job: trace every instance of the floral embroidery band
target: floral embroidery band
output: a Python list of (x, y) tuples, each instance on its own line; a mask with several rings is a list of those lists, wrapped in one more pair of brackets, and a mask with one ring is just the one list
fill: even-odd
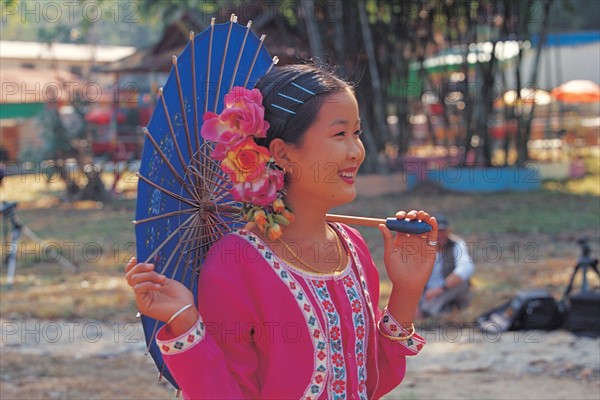
[(201, 318), (199, 318), (197, 324), (187, 332), (176, 338), (162, 341), (157, 339), (157, 343), (162, 354), (172, 355), (184, 352), (203, 340), (205, 336), (205, 327)]
[[(410, 332), (399, 324), (389, 312), (386, 307), (382, 315), (380, 327), (386, 330), (389, 335), (397, 337), (402, 336), (408, 335)], [(415, 336), (413, 336), (406, 341), (402, 340), (399, 343), (415, 353), (415, 354), (419, 352), (424, 345), (425, 341)]]

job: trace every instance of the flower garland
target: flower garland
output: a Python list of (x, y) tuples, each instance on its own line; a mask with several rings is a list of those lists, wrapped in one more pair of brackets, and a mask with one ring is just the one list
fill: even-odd
[(234, 199), (243, 203), (242, 212), (246, 221), (255, 223), (263, 234), (267, 235), (273, 241), (282, 235), (282, 226), (287, 226), (295, 219), (290, 209), (283, 202), (284, 190), (284, 173), (272, 158), (268, 148), (258, 145), (253, 138), (265, 138), (270, 124), (264, 120), (264, 107), (262, 103), (262, 95), (258, 89), (249, 90), (243, 87), (235, 87), (223, 97), (225, 106), (221, 114), (206, 112), (203, 116), (204, 123), (201, 129), (201, 135), (205, 139), (216, 143), (210, 157), (220, 162), (220, 167), (229, 177), (233, 185), (231, 192)]

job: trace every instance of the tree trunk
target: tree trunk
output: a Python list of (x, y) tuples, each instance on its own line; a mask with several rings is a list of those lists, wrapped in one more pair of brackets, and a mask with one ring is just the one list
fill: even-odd
[[(548, 20), (551, 6), (554, 0), (545, 0), (542, 24), (542, 29), (540, 33), (539, 43), (537, 48), (530, 82), (537, 87), (537, 81), (542, 50), (546, 40), (549, 28)], [(519, 151), (519, 164), (522, 164), (528, 160), (529, 160), (528, 143), (531, 136), (531, 127), (535, 109), (535, 100), (531, 105), (529, 113), (524, 119), (523, 134), (523, 141), (521, 144)]]
[(315, 59), (319, 60), (323, 60), (323, 49), (320, 32), (315, 20), (315, 7), (314, 0), (301, 0), (301, 6), (307, 31), (307, 34), (312, 55)]
[[(387, 129), (385, 121), (384, 103), (382, 96), (382, 89), (376, 60), (376, 56), (366, 10), (364, 0), (357, 2), (362, 37), (368, 59), (368, 65), (373, 97), (373, 117), (374, 121), (373, 125), (379, 132), (378, 137), (387, 137)], [(378, 143), (377, 148), (379, 150), (382, 143)], [(385, 169), (381, 164), (379, 169)]]

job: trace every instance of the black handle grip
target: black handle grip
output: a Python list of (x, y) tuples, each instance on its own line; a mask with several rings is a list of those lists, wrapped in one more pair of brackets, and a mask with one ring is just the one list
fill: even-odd
[(420, 221), (416, 220), (410, 220), (391, 218), (386, 219), (386, 225), (390, 230), (403, 233), (416, 234), (421, 234), (426, 233), (432, 230), (431, 226), (425, 222)]

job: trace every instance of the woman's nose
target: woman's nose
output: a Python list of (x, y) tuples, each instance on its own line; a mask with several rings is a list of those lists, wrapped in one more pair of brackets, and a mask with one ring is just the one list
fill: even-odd
[(348, 151), (347, 149), (348, 158), (354, 159), (359, 158), (364, 154), (364, 147), (360, 139), (356, 138), (352, 138), (348, 143)]

